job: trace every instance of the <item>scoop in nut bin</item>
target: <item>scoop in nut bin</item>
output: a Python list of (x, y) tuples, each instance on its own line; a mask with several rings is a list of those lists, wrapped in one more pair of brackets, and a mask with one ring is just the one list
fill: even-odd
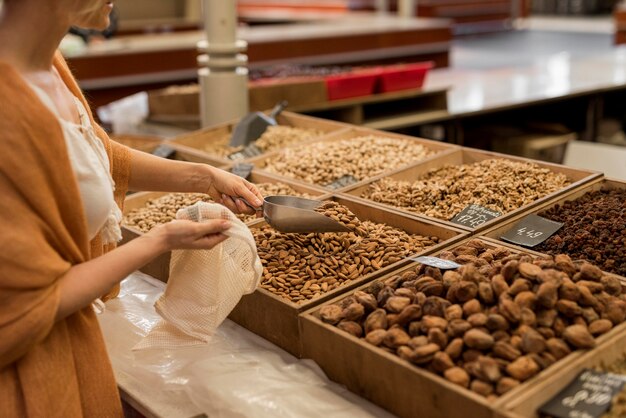
[(350, 232), (349, 228), (343, 224), (315, 210), (325, 202), (298, 197), (290, 196), (266, 196), (262, 207), (255, 207), (245, 200), (240, 198), (249, 207), (257, 211), (262, 211), (265, 221), (275, 229), (284, 233), (311, 233), (334, 232)]

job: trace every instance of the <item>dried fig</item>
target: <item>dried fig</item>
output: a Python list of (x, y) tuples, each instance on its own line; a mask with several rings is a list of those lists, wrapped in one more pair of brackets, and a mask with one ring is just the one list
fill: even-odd
[(581, 279), (584, 280), (596, 281), (600, 281), (603, 275), (602, 270), (599, 268), (589, 263), (584, 262), (580, 267), (579, 271), (581, 275)]
[(398, 313), (400, 312), (411, 303), (411, 299), (405, 297), (397, 296), (393, 296), (388, 298), (384, 306), (387, 311), (391, 313)]
[(471, 348), (479, 350), (486, 350), (492, 348), (495, 342), (494, 339), (491, 335), (477, 329), (471, 329), (464, 334), (463, 340), (466, 345)]
[(618, 278), (613, 276), (606, 275), (601, 278), (601, 282), (604, 287), (604, 290), (611, 295), (615, 296), (619, 296), (622, 292), (622, 287), (620, 282)]
[(476, 379), (471, 382), (470, 386), (470, 390), (471, 390), (476, 393), (486, 397), (494, 393), (494, 388), (492, 384)]
[(399, 328), (390, 328), (387, 332), (383, 340), (383, 344), (390, 348), (396, 349), (401, 346), (408, 344), (411, 338), (403, 329)]
[(410, 338), (412, 339), (406, 344), (413, 350), (426, 345), (429, 344), (429, 339), (425, 336), (417, 336), (417, 337)]
[(493, 276), (491, 280), (491, 285), (494, 293), (496, 297), (500, 297), (500, 295), (508, 293), (509, 289), (509, 286), (506, 280), (502, 274), (498, 274)]
[(448, 321), (443, 318), (435, 316), (424, 316), (421, 321), (422, 331), (427, 333), (429, 329), (434, 328), (438, 328), (444, 331), (448, 325)]
[(535, 326), (536, 324), (536, 316), (533, 310), (525, 307), (521, 310), (520, 323), (520, 324), (530, 326)]
[(478, 294), (480, 299), (484, 304), (491, 305), (495, 302), (495, 297), (493, 289), (490, 284), (491, 283), (486, 282), (482, 282), (478, 284)]
[(377, 309), (370, 313), (365, 321), (364, 327), (367, 335), (372, 331), (376, 329), (387, 329), (388, 325), (387, 317), (386, 313), (384, 309)]
[(578, 304), (571, 300), (567, 300), (563, 299), (558, 301), (556, 305), (557, 311), (566, 317), (571, 318), (582, 314), (582, 310)]
[(510, 361), (514, 361), (522, 355), (521, 351), (514, 347), (510, 343), (499, 341), (494, 344), (492, 352), (494, 356)]
[(614, 324), (609, 320), (605, 319), (599, 319), (590, 323), (588, 329), (591, 334), (596, 337), (605, 333), (611, 330)]
[(498, 382), (496, 386), (496, 392), (498, 395), (502, 395), (519, 386), (520, 382), (519, 381), (509, 377), (502, 377)]
[(501, 315), (505, 317), (510, 323), (518, 323), (521, 318), (521, 311), (520, 307), (511, 300), (505, 298), (501, 298), (499, 305), (499, 310)]
[(572, 282), (565, 281), (561, 285), (559, 289), (559, 296), (561, 300), (565, 299), (570, 301), (577, 302), (580, 296), (580, 292), (577, 285)]
[(513, 296), (515, 296), (522, 292), (525, 292), (530, 290), (531, 289), (531, 285), (529, 281), (525, 279), (516, 279), (511, 285), (509, 289), (509, 294)]
[(443, 373), (447, 370), (456, 366), (448, 354), (440, 351), (436, 353), (433, 357), (432, 363), (432, 367), (435, 371), (439, 373)]
[(463, 317), (463, 310), (461, 306), (456, 304), (448, 307), (445, 311), (445, 318), (449, 321), (451, 321), (455, 319), (462, 319)]
[(514, 278), (517, 275), (518, 271), (519, 262), (516, 260), (512, 260), (504, 264), (502, 268), (501, 273), (503, 277), (507, 282), (511, 282)]
[(365, 313), (365, 309), (363, 305), (359, 303), (352, 303), (346, 307), (343, 311), (343, 316), (345, 320), (350, 321), (357, 321), (361, 319)]
[(499, 314), (489, 314), (487, 318), (486, 327), (491, 331), (506, 330), (509, 328), (509, 324), (505, 317)]
[(459, 338), (454, 338), (448, 345), (445, 350), (446, 354), (447, 354), (453, 359), (458, 359), (461, 355), (463, 351), (464, 344), (463, 339)]
[(528, 356), (522, 356), (517, 359), (511, 363), (506, 367), (506, 370), (509, 375), (515, 379), (521, 382), (527, 380), (540, 372), (540, 368), (534, 360)]
[(523, 309), (526, 308), (534, 311), (537, 299), (536, 294), (531, 291), (525, 291), (518, 293), (515, 297), (514, 302)]
[(580, 325), (571, 325), (564, 330), (563, 335), (564, 340), (573, 346), (577, 348), (591, 348), (595, 346), (595, 340), (588, 330), (586, 326)]
[(356, 322), (352, 321), (343, 320), (336, 326), (340, 329), (358, 338), (360, 338), (363, 334), (363, 330), (361, 326)]
[(343, 318), (343, 309), (336, 305), (327, 305), (320, 308), (320, 319), (324, 322), (329, 324), (334, 325), (340, 322)]
[(376, 299), (373, 295), (362, 291), (355, 291), (354, 295), (358, 303), (360, 303), (364, 307), (366, 311), (373, 311), (378, 307)]
[(448, 327), (448, 332), (451, 337), (462, 337), (468, 330), (472, 328), (471, 324), (467, 321), (460, 319), (456, 319), (449, 322)]
[(522, 337), (522, 351), (526, 353), (539, 353), (543, 352), (546, 348), (546, 342), (543, 336), (538, 332), (534, 329), (530, 327), (525, 327), (520, 336)]
[(430, 343), (426, 345), (416, 348), (413, 353), (413, 357), (411, 359), (412, 362), (419, 365), (427, 364), (433, 360), (435, 354), (440, 351), (439, 346), (436, 344)]
[(521, 276), (530, 279), (537, 279), (542, 271), (541, 267), (531, 263), (525, 262), (519, 264), (518, 269)]
[(431, 328), (428, 332), (428, 338), (429, 342), (437, 344), (443, 351), (448, 343), (448, 337), (446, 333), (442, 330), (438, 328)]
[(378, 346), (382, 344), (383, 340), (384, 339), (387, 332), (387, 330), (381, 329), (376, 329), (366, 334), (365, 339), (367, 342), (375, 346)]
[(403, 326), (410, 322), (420, 319), (422, 314), (422, 309), (420, 305), (412, 304), (405, 307), (398, 315), (396, 319), (395, 324)]
[(553, 281), (549, 281), (541, 284), (538, 289), (536, 294), (537, 298), (537, 302), (539, 305), (549, 309), (554, 308), (558, 299), (558, 293), (559, 285)]
[(462, 387), (467, 388), (469, 387), (470, 377), (468, 373), (463, 369), (459, 367), (452, 367), (454, 368), (447, 369), (444, 373), (444, 377), (449, 381)]
[(546, 327), (551, 328), (553, 325), (559, 313), (554, 309), (550, 309), (548, 310), (541, 310), (536, 314), (537, 320), (537, 324), (542, 327)]

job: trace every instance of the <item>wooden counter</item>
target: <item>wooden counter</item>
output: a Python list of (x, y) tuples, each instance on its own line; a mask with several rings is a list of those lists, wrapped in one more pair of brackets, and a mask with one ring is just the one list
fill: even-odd
[[(250, 67), (258, 67), (281, 63), (322, 65), (379, 63), (384, 62), (434, 60), (440, 68), (448, 65), (451, 34), (449, 21), (442, 19), (401, 19), (393, 17), (379, 17), (368, 14), (352, 14), (314, 22), (239, 28), (239, 38), (248, 42), (248, 54)], [(140, 91), (147, 90), (169, 85), (190, 82), (197, 79), (196, 44), (205, 37), (202, 31), (192, 31), (157, 35), (125, 36), (91, 46), (79, 55), (68, 57), (68, 61), (80, 83), (95, 107)]]

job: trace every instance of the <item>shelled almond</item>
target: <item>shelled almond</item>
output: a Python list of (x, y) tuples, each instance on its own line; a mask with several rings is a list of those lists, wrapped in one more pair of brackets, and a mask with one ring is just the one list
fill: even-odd
[(401, 139), (373, 136), (363, 136), (331, 142), (322, 142), (296, 148), (289, 149), (267, 161), (264, 169), (271, 172), (318, 185), (327, 185), (345, 176), (352, 176), (358, 181), (404, 165), (424, 159), (434, 154), (433, 151), (414, 141), (407, 139)]
[[(200, 201), (207, 202), (213, 202), (212, 198), (207, 194), (195, 193), (171, 193), (158, 198), (149, 200), (143, 207), (133, 210), (124, 216), (123, 225), (134, 227), (145, 233), (149, 231), (156, 226), (162, 224), (172, 221), (176, 216), (176, 212), (180, 209), (190, 206)], [(292, 187), (283, 183), (261, 183), (256, 185), (264, 196), (271, 195), (287, 195), (313, 198), (309, 194), (296, 192)], [(241, 214), (237, 217), (244, 222), (248, 222), (256, 219), (255, 215)]]
[(446, 379), (491, 399), (507, 392), (575, 350), (595, 347), (595, 337), (605, 333), (626, 319), (626, 304), (619, 280), (588, 263), (575, 263), (566, 255), (543, 258), (532, 258), (528, 255), (511, 253), (507, 248), (490, 246), (479, 240), (472, 240), (463, 245), (441, 253), (437, 256), (463, 265), (459, 269), (446, 271), (420, 264), (397, 275), (374, 282), (364, 290), (357, 291), (336, 304), (323, 306), (319, 311), (320, 319), (418, 366), (441, 375)]
[(412, 182), (396, 180), (392, 178), (384, 178), (372, 184), (360, 196), (379, 203), (386, 204), (409, 211), (445, 220), (449, 220), (470, 204), (477, 204), (502, 213), (507, 213), (526, 205), (567, 186), (571, 183), (564, 174), (553, 172), (536, 164), (503, 159), (490, 159), (471, 164), (451, 165), (429, 171)]
[[(298, 303), (316, 298), (351, 281), (372, 273), (438, 243), (439, 238), (413, 235), (385, 224), (358, 220), (345, 206), (332, 205), (334, 213), (340, 211), (345, 214), (347, 224), (352, 224), (359, 235), (353, 232), (339, 233), (314, 233), (304, 234), (280, 233), (267, 225), (251, 229), (256, 241), (258, 254), (263, 264), (264, 272), (261, 287), (287, 300)], [(358, 316), (358, 311), (349, 316)]]

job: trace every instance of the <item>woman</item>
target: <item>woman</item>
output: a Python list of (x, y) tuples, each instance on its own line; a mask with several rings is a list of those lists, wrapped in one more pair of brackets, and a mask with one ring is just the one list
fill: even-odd
[(71, 25), (100, 31), (108, 26), (112, 2), (103, 0), (5, 0), (0, 17), (0, 417), (116, 417), (122, 414), (114, 377), (91, 303), (117, 286), (122, 279), (161, 253), (174, 249), (208, 249), (223, 241), (228, 224), (220, 220), (199, 224), (177, 221), (164, 225), (117, 249), (112, 249), (119, 238), (120, 205), (127, 189), (190, 192), (205, 192), (234, 211), (245, 212), (247, 208), (237, 198), (242, 197), (260, 206), (262, 197), (253, 185), (228, 173), (203, 165), (169, 161), (131, 150), (108, 140), (106, 134), (94, 123), (84, 99), (63, 60), (55, 51)]

